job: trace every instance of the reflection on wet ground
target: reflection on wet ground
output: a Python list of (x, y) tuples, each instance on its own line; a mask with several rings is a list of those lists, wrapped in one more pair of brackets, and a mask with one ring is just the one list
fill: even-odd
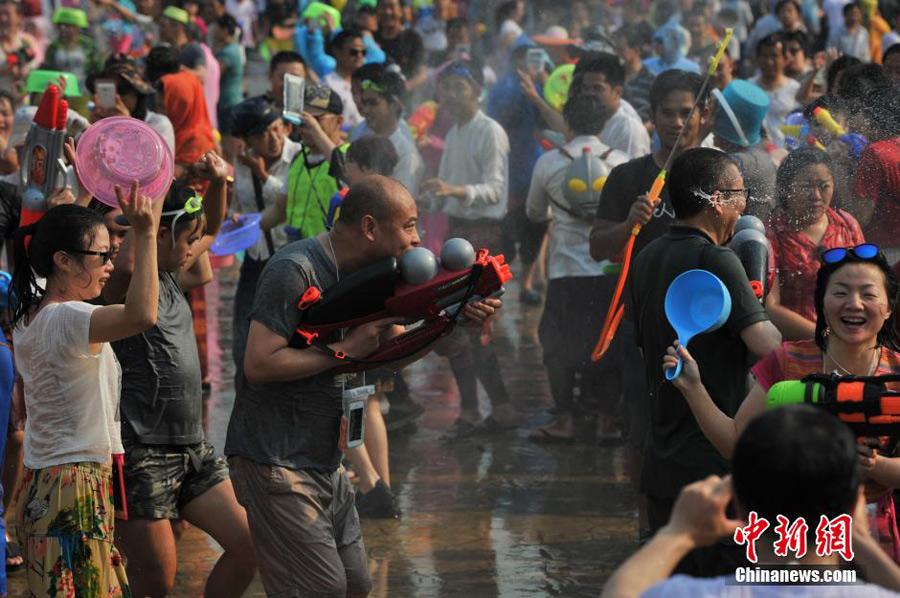
[[(598, 448), (592, 444), (546, 445), (529, 442), (527, 432), (549, 421), (550, 397), (535, 333), (541, 309), (520, 309), (517, 302), (518, 288), (513, 284), (506, 296), (507, 308), (496, 335), (504, 377), (524, 422), (518, 432), (466, 440), (451, 444), (442, 443), (439, 436), (457, 418), (457, 391), (445, 359), (432, 355), (404, 371), (415, 398), (428, 408), (413, 434), (391, 437), (392, 482), (404, 515), (399, 521), (363, 521), (363, 525), (374, 588), (373, 597), (472, 598), (535, 596), (595, 597), (614, 567), (637, 548), (635, 498), (627, 480), (624, 448)], [(213, 387), (206, 411), (209, 439), (221, 451), (233, 399), (230, 306), (237, 279), (237, 268), (220, 270), (207, 291)], [(201, 597), (204, 580), (217, 556), (219, 547), (196, 530), (190, 528), (179, 544), (179, 573), (173, 598)], [(27, 596), (20, 576), (13, 576), (9, 596)], [(257, 579), (246, 594), (254, 598), (266, 595)]]

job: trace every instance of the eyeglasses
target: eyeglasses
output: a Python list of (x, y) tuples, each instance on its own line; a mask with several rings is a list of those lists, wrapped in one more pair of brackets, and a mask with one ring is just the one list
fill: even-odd
[(103, 259), (103, 265), (106, 265), (111, 259), (112, 253), (112, 249), (104, 252), (97, 251), (73, 249), (68, 251), (84, 255), (92, 255), (101, 256)]
[(873, 244), (862, 244), (855, 247), (829, 249), (822, 254), (822, 261), (827, 264), (836, 264), (842, 262), (851, 254), (857, 258), (863, 260), (871, 260), (876, 258), (880, 253), (878, 246)]
[(360, 50), (356, 49), (350, 49), (349, 48), (348, 53), (351, 57), (365, 57), (367, 51), (364, 49)]
[(173, 217), (171, 228), (172, 232), (172, 237), (173, 247), (176, 243), (175, 233), (176, 225), (179, 219), (186, 215), (190, 215), (191, 217), (202, 209), (202, 197), (195, 194), (187, 199), (183, 208), (177, 210), (173, 210), (161, 213), (161, 218)]
[(746, 200), (749, 194), (749, 189), (745, 188), (741, 188), (739, 189), (721, 189), (717, 191), (722, 194), (727, 196), (734, 195), (738, 195)]
[(371, 90), (377, 93), (384, 93), (384, 89), (372, 81), (367, 79), (361, 83), (361, 88), (364, 90)]

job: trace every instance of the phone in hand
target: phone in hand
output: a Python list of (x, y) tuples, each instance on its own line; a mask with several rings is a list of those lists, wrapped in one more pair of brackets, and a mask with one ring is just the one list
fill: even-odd
[(111, 109), (116, 107), (116, 85), (114, 81), (110, 80), (98, 80), (95, 86), (97, 95), (98, 105), (101, 109)]
[(305, 78), (285, 72), (284, 76), (283, 119), (300, 126), (303, 122), (302, 115), (304, 107)]
[(544, 68), (545, 58), (544, 50), (539, 48), (532, 48), (527, 50), (526, 57), (526, 67), (529, 73), (533, 76), (537, 76)]

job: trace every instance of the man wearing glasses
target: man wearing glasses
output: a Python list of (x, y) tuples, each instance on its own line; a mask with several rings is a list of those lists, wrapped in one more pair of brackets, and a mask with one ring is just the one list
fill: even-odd
[(342, 30), (336, 34), (331, 42), (329, 51), (335, 60), (335, 70), (325, 76), (323, 82), (340, 96), (344, 106), (343, 112), (344, 124), (350, 127), (355, 127), (363, 118), (353, 98), (351, 87), (352, 73), (364, 64), (367, 51), (361, 30), (352, 28)]
[[(628, 304), (637, 332), (637, 342), (644, 355), (645, 377), (649, 395), (650, 423), (644, 454), (641, 489), (646, 494), (650, 531), (655, 533), (668, 522), (675, 498), (683, 487), (712, 475), (726, 476), (731, 466), (705, 437), (684, 398), (672, 384), (667, 383), (659, 363), (676, 336), (664, 310), (667, 290), (674, 279), (688, 270), (701, 269), (711, 272), (723, 282), (731, 297), (731, 312), (725, 325), (713, 332), (697, 336), (689, 346), (703, 373), (703, 381), (720, 410), (732, 418), (746, 394), (746, 384), (751, 365), (781, 344), (781, 336), (755, 296), (739, 259), (731, 250), (721, 246), (729, 240), (746, 205), (747, 191), (736, 164), (728, 155), (715, 149), (699, 148), (685, 151), (675, 160), (667, 181), (669, 199), (676, 215), (669, 232), (646, 246), (633, 262)], [(702, 577), (733, 571), (740, 553), (737, 546), (719, 544), (692, 552), (680, 565), (678, 571)]]

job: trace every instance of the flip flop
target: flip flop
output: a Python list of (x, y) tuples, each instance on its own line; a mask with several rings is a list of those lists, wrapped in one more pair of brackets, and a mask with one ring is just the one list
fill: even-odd
[(576, 441), (575, 437), (561, 436), (554, 435), (543, 428), (538, 428), (529, 435), (529, 439), (535, 442), (549, 444), (574, 444)]

